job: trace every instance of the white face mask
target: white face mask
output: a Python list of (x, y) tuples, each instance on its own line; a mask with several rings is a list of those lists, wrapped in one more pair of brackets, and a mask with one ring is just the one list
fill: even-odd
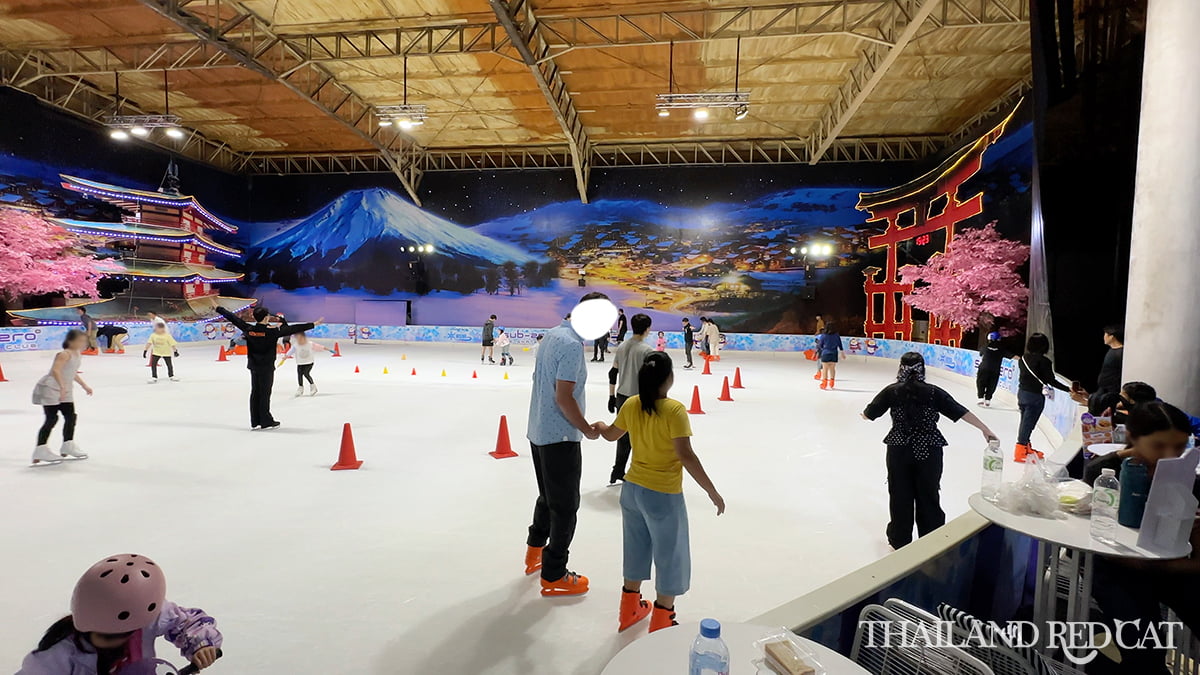
[(618, 315), (618, 310), (610, 300), (599, 298), (582, 302), (575, 307), (571, 313), (570, 323), (575, 332), (582, 338), (586, 340), (594, 340), (609, 332)]

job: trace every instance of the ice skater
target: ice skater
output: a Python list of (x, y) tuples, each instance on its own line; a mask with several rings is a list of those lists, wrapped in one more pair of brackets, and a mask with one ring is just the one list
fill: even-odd
[(149, 320), (151, 324), (152, 330), (160, 326), (164, 327), (170, 333), (169, 327), (165, 319), (153, 311), (149, 311), (147, 314)]
[(1014, 452), (1014, 462), (1024, 463), (1030, 455), (1036, 455), (1039, 460), (1044, 457), (1043, 453), (1032, 447), (1032, 434), (1044, 410), (1047, 397), (1052, 397), (1055, 389), (1070, 393), (1071, 389), (1059, 382), (1055, 374), (1051, 360), (1046, 356), (1050, 348), (1049, 338), (1041, 333), (1034, 333), (1028, 337), (1025, 353), (1019, 360), (1019, 373), (1017, 398), (1020, 415), (1018, 435)]
[(87, 313), (87, 310), (83, 305), (76, 308), (79, 315), (79, 320), (87, 340), (87, 347), (82, 353), (86, 355), (95, 355), (99, 353), (97, 335), (98, 325), (94, 318)]
[(695, 329), (688, 318), (682, 318), (682, 328), (685, 354), (687, 362), (684, 368), (689, 369), (694, 368), (692, 355), (692, 351), (695, 346)]
[(495, 329), (496, 315), (492, 314), (482, 327), (482, 335), (481, 364), (486, 358), (489, 363), (495, 364), (494, 355)]
[(173, 369), (173, 357), (178, 357), (177, 343), (167, 331), (165, 323), (161, 324), (155, 324), (154, 328), (148, 339), (143, 351), (143, 358), (146, 358), (148, 351), (150, 355), (151, 378), (147, 381), (152, 384), (158, 383), (158, 366), (160, 359), (165, 362), (168, 378), (174, 382), (178, 381)]
[(128, 330), (123, 326), (109, 325), (101, 326), (97, 331), (98, 338), (104, 338), (106, 342), (105, 353), (112, 353), (125, 354), (124, 344), (128, 336)]
[(844, 350), (841, 337), (833, 324), (827, 324), (824, 334), (817, 337), (817, 351), (821, 369), (821, 382), (820, 389), (825, 390), (832, 390), (835, 386), (837, 364), (839, 360), (839, 356), (844, 354)]
[[(36, 383), (32, 396), (32, 403), (43, 407), (45, 420), (37, 435), (37, 443), (32, 458), (32, 464), (44, 463), (53, 464), (61, 462), (63, 457), (71, 457), (75, 459), (87, 459), (87, 454), (81, 452), (74, 437), (77, 418), (74, 404), (73, 383), (78, 383), (89, 397), (94, 393), (78, 373), (82, 352), (88, 345), (88, 337), (82, 330), (70, 329), (62, 344), (62, 350), (55, 356), (49, 373), (45, 375)], [(63, 443), (58, 454), (51, 452), (48, 443), (50, 434), (56, 424), (59, 413), (64, 418)]]
[(940, 481), (943, 469), (943, 450), (947, 443), (937, 426), (940, 414), (956, 422), (962, 420), (981, 431), (986, 441), (997, 441), (998, 437), (973, 413), (956, 401), (944, 390), (925, 381), (925, 362), (920, 353), (908, 352), (901, 357), (896, 382), (885, 387), (862, 412), (863, 419), (874, 421), (889, 411), (893, 425), (885, 438), (890, 520), (886, 530), (888, 543), (896, 550), (912, 542), (914, 519), (919, 536), (924, 536), (946, 523), (939, 501)]
[(155, 642), (160, 636), (169, 641), (199, 670), (211, 666), (217, 658), (223, 639), (213, 619), (201, 610), (181, 607), (165, 599), (166, 583), (161, 569), (148, 557), (132, 554), (117, 554), (97, 562), (77, 581), (71, 599), (71, 614), (55, 622), (46, 632), (33, 652), (26, 656), (17, 675), (110, 675), (133, 663), (153, 661), (156, 655)]
[(618, 309), (616, 344), (619, 345), (624, 342), (629, 328), (629, 324), (625, 314), (624, 309)]
[(499, 328), (495, 341), (495, 346), (500, 348), (501, 352), (501, 356), (500, 365), (505, 366), (512, 365), (513, 361), (510, 350), (512, 342), (503, 328)]
[[(650, 615), (650, 633), (676, 624), (675, 599), (689, 590), (691, 571), (688, 519), (682, 488), (682, 474), (684, 469), (706, 493), (721, 516), (726, 506), (691, 446), (692, 431), (686, 406), (667, 396), (674, 381), (671, 358), (664, 353), (651, 352), (640, 367), (637, 377), (637, 394), (625, 402), (611, 426), (598, 422), (596, 428), (607, 441), (628, 437), (632, 441), (633, 463), (625, 477), (620, 500), (623, 525), (623, 585), (620, 604), (618, 631), (624, 631)], [(652, 563), (657, 596), (652, 609), (641, 595), (642, 583), (651, 578)]]
[[(632, 338), (618, 346), (614, 354), (613, 365), (609, 372), (609, 390), (608, 409), (610, 413), (617, 413), (627, 400), (638, 393), (638, 373), (646, 359), (654, 350), (647, 341), (648, 332), (653, 322), (648, 315), (639, 313), (633, 316), (631, 322), (633, 333)], [(610, 475), (609, 486), (614, 485), (624, 479), (631, 449), (629, 436), (622, 436), (617, 439), (615, 459)]]
[(997, 389), (1003, 361), (1005, 354), (1000, 344), (1001, 335), (997, 332), (991, 332), (987, 337), (987, 342), (981, 350), (981, 358), (977, 373), (977, 385), (978, 405), (982, 407), (990, 407), (992, 399)]
[(295, 357), (298, 387), (295, 393), (296, 397), (304, 395), (304, 385), (306, 379), (309, 385), (309, 396), (316, 396), (317, 388), (311, 374), (312, 369), (315, 363), (315, 353), (319, 351), (329, 351), (324, 345), (310, 340), (304, 332), (295, 333), (290, 346), (280, 363), (289, 356)]
[(280, 337), (308, 331), (324, 321), (319, 319), (311, 323), (292, 324), (285, 327), (275, 327), (268, 324), (270, 315), (265, 307), (255, 307), (252, 313), (255, 323), (250, 324), (218, 304), (216, 311), (229, 322), (242, 331), (246, 340), (247, 358), (247, 367), (251, 375), (251, 389), (249, 402), (251, 429), (277, 429), (281, 424), (271, 415), (270, 402), (274, 379), (278, 341)]
[[(528, 531), (525, 574), (541, 573), (541, 592), (543, 596), (580, 595), (588, 593), (589, 579), (568, 569), (569, 549), (576, 529), (582, 465), (581, 442), (583, 438), (596, 440), (600, 433), (584, 417), (587, 368), (583, 346), (585, 341), (572, 326), (568, 316), (560, 325), (545, 333), (534, 369), (527, 432), (538, 490), (532, 521)], [(594, 292), (583, 296), (581, 303), (593, 300), (608, 300), (606, 295)]]
[(667, 343), (666, 337), (664, 331), (658, 331), (657, 336), (655, 350), (659, 352), (665, 352)]
[(606, 334), (595, 339), (593, 343), (593, 355), (592, 362), (605, 362), (608, 350), (610, 335)]

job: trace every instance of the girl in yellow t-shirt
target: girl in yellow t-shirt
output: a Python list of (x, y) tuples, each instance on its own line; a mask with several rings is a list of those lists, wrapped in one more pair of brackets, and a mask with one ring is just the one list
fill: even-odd
[[(720, 515), (726, 506), (690, 445), (691, 429), (687, 411), (683, 404), (666, 396), (674, 382), (671, 359), (665, 352), (654, 352), (647, 355), (638, 373), (638, 394), (625, 402), (612, 426), (597, 422), (596, 428), (606, 440), (614, 441), (629, 432), (632, 445), (632, 462), (622, 487), (624, 582), (620, 608), (619, 632), (625, 630), (651, 614), (650, 632), (675, 625), (674, 599), (689, 589), (691, 572), (687, 514), (682, 491), (682, 473), (685, 468), (699, 486), (705, 490)], [(655, 571), (657, 598), (652, 609), (640, 594), (642, 582), (650, 578), (652, 563)]]
[(158, 363), (160, 359), (165, 361), (168, 376), (171, 381), (178, 381), (174, 373), (172, 356), (178, 356), (177, 343), (167, 331), (165, 323), (161, 324), (156, 323), (144, 348), (143, 359), (150, 352), (150, 364), (152, 377), (147, 381), (152, 384), (158, 382)]

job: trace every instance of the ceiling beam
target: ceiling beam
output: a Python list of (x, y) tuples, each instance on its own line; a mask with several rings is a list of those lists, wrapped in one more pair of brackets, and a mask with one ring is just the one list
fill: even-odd
[[(596, 143), (591, 146), (591, 165), (610, 168), (625, 167), (803, 164), (808, 162), (809, 145), (798, 139), (737, 139), (659, 141), (642, 143)], [(573, 168), (573, 157), (567, 144), (550, 145), (427, 149), (422, 162), (424, 172), (524, 169), (568, 170)], [(268, 152), (250, 154), (239, 169), (247, 173), (258, 174), (386, 173), (390, 169), (373, 153), (281, 153)], [(915, 136), (907, 137), (838, 138), (827, 152), (826, 162), (916, 161), (937, 155), (946, 148), (949, 139), (944, 136)]]
[(860, 60), (851, 70), (850, 76), (827, 108), (815, 132), (809, 140), (811, 148), (809, 164), (816, 164), (825, 154), (849, 121), (871, 94), (903, 51), (916, 35), (925, 21), (944, 0), (897, 0), (891, 9), (890, 21), (881, 27), (890, 45), (868, 44), (861, 53)]
[(335, 78), (324, 66), (306, 61), (273, 33), (268, 23), (235, 0), (215, 3), (194, 3), (195, 8), (180, 0), (140, 0), (142, 4), (189, 32), (250, 70), (289, 89), (377, 149), (402, 184), (415, 204), (421, 204), (417, 189), (421, 175), (419, 159), (423, 149), (406, 137), (390, 130), (386, 139), (372, 106)]
[(508, 33), (513, 46), (529, 68), (539, 88), (549, 103), (551, 110), (564, 133), (570, 152), (580, 198), (583, 203), (588, 203), (588, 183), (590, 172), (590, 142), (557, 66), (550, 55), (550, 48), (543, 37), (538, 21), (526, 0), (489, 0), (498, 20)]
[(7, 75), (8, 82), (19, 89), (43, 77), (84, 76), (101, 76), (119, 73), (153, 72), (241, 67), (240, 63), (203, 42), (195, 40), (181, 43), (149, 44), (134, 46), (122, 50), (120, 58), (109, 49), (94, 48), (16, 49), (7, 51), (8, 56), (19, 64), (19, 68)]
[(972, 116), (947, 136), (950, 145), (954, 145), (967, 138), (974, 138), (995, 122), (995, 118), (1011, 113), (1020, 103), (1032, 88), (1032, 73), (1007, 87), (989, 106)]

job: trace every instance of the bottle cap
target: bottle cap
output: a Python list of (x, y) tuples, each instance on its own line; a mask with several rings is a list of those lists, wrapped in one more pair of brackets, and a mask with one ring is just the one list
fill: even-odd
[(1102, 476), (1115, 476), (1115, 469), (1109, 468), (1105, 468), (1101, 470)]
[(700, 635), (706, 638), (719, 638), (721, 633), (721, 627), (719, 622), (714, 619), (705, 619), (701, 621), (700, 628)]

